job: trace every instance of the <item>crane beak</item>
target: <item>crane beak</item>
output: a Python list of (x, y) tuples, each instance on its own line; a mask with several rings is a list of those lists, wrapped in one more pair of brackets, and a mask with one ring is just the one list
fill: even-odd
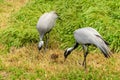
[(54, 13), (58, 16), (58, 20), (63, 20), (59, 17), (61, 16), (56, 12)]
[(64, 58), (64, 63), (66, 60), (66, 58)]
[(67, 55), (66, 57), (67, 50), (65, 50), (64, 55), (64, 63), (66, 61), (67, 57)]
[(42, 48), (43, 47), (38, 47), (39, 52)]

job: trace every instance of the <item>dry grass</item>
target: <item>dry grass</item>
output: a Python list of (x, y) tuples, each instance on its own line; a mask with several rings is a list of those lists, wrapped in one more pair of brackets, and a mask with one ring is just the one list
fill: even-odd
[[(83, 59), (83, 53), (78, 51), (73, 51), (71, 55), (70, 55), (66, 61), (67, 62), (64, 62), (64, 58), (63, 55), (64, 51), (57, 48), (56, 49), (52, 49), (48, 50), (45, 52), (43, 51), (45, 50), (43, 50), (39, 52), (37, 48), (37, 45), (30, 45), (32, 46), (28, 46), (17, 49), (13, 47), (11, 49), (9, 54), (4, 55), (0, 55), (0, 58), (3, 63), (3, 64), (6, 69), (13, 66), (14, 68), (14, 66), (22, 68), (28, 71), (29, 72), (33, 72), (37, 69), (44, 69), (44, 70), (52, 75), (54, 75), (60, 72), (69, 72), (72, 68), (73, 70), (77, 68), (80, 69), (84, 69), (79, 63), (79, 62), (82, 63)], [(117, 71), (119, 71), (120, 73), (120, 67), (119, 69), (120, 63), (120, 58), (119, 54), (114, 54), (114, 57), (109, 59), (104, 58), (102, 54), (94, 53), (90, 53), (87, 57), (87, 63), (88, 71), (90, 66), (93, 67), (94, 67), (94, 69), (106, 70), (106, 66), (109, 66), (109, 70), (112, 71), (112, 70)], [(52, 55), (54, 54), (58, 55), (58, 58), (51, 58), (51, 54)], [(3, 71), (2, 73), (4, 73)]]
[(28, 0), (5, 0), (4, 3), (0, 4), (1, 8), (0, 6), (0, 29), (3, 29), (7, 27), (8, 26), (8, 22), (11, 15), (12, 14), (16, 12), (28, 2)]

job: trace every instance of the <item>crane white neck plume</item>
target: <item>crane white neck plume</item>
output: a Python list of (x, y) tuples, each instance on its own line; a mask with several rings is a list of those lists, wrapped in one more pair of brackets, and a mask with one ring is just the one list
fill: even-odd
[(67, 53), (69, 51), (71, 51), (75, 48), (73, 47), (71, 47), (67, 49)]

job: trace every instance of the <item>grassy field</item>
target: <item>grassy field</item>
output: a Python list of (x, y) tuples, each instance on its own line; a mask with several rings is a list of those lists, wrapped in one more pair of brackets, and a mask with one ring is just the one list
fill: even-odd
[[(0, 80), (100, 80), (98, 79), (105, 80), (119, 80), (120, 78), (120, 37), (120, 1), (118, 0), (112, 1), (114, 0), (108, 0), (110, 1), (104, 0), (105, 1), (97, 0), (43, 0), (0, 0), (0, 56)], [(94, 28), (102, 35), (104, 39), (110, 43), (109, 47), (114, 54), (115, 55), (111, 58), (107, 59), (102, 55), (98, 49), (90, 47), (91, 51), (87, 58), (87, 68), (85, 71), (81, 64), (83, 60), (83, 53), (80, 46), (78, 50), (76, 50), (72, 52), (72, 53), (68, 58), (66, 62), (64, 62), (64, 58), (63, 56), (64, 50), (68, 47), (72, 46), (74, 43), (73, 35), (73, 31), (77, 29), (83, 27), (87, 27), (85, 26), (90, 26)], [(53, 30), (51, 31), (50, 36), (50, 47), (52, 47), (45, 52), (44, 54), (44, 50), (38, 51), (37, 47), (39, 39), (39, 35), (36, 29), (36, 24), (39, 17), (45, 12), (52, 11), (50, 10), (54, 10), (61, 16), (59, 17), (63, 20), (57, 20), (56, 24)], [(52, 54), (54, 54), (58, 55), (58, 59), (51, 58)]]

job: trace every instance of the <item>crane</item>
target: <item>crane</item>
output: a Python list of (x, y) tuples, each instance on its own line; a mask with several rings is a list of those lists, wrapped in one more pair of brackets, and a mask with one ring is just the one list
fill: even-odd
[(41, 50), (41, 49), (44, 44), (43, 38), (45, 34), (46, 36), (46, 33), (48, 33), (48, 37), (46, 37), (46, 48), (48, 46), (47, 43), (48, 45), (49, 33), (51, 31), (55, 24), (57, 17), (58, 19), (58, 14), (54, 11), (49, 11), (51, 12), (47, 12), (42, 15), (39, 19), (37, 23), (37, 27), (36, 25), (38, 31), (40, 35), (40, 40), (38, 45), (38, 49)]
[(78, 47), (79, 44), (82, 45), (84, 53), (84, 59), (82, 64), (86, 69), (86, 58), (89, 52), (88, 51), (88, 47), (89, 45), (93, 45), (99, 48), (100, 50), (106, 58), (109, 58), (111, 56), (111, 52), (109, 48), (108, 49), (108, 44), (102, 37), (94, 28), (90, 27), (83, 27), (85, 28), (81, 28), (74, 31), (74, 35), (75, 41), (76, 41), (74, 46), (69, 48), (65, 50), (64, 55), (65, 61), (66, 59), (71, 52)]

